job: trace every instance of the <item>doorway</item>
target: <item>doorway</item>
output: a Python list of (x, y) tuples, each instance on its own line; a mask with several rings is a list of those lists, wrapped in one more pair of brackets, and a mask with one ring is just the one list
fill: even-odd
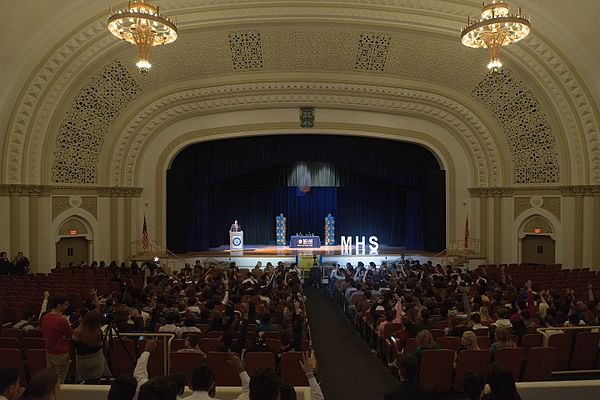
[(56, 244), (56, 261), (61, 263), (62, 267), (67, 267), (71, 262), (75, 265), (78, 265), (82, 262), (89, 263), (88, 242), (84, 237), (69, 237), (67, 238), (61, 238)]
[(555, 241), (550, 236), (544, 235), (527, 235), (523, 238), (522, 245), (522, 263), (539, 264), (555, 264)]

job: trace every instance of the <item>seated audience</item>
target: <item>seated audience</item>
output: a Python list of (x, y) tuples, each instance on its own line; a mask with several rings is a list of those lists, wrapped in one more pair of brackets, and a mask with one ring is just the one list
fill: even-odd
[(485, 380), (479, 373), (469, 371), (464, 374), (464, 388), (465, 394), (469, 400), (481, 400), (484, 394)]
[(426, 330), (418, 333), (416, 337), (416, 343), (417, 347), (412, 354), (420, 363), (422, 353), (426, 350), (436, 350), (441, 348), (438, 343), (434, 341), (432, 334)]
[(429, 385), (420, 383), (418, 380), (418, 376), (419, 362), (416, 357), (406, 354), (399, 354), (397, 358), (397, 365), (399, 377), (401, 382), (400, 389), (396, 392), (385, 396), (385, 400), (433, 400), (435, 396), (434, 388)]
[(133, 400), (136, 394), (137, 390), (137, 383), (136, 379), (132, 376), (128, 375), (122, 375), (113, 380), (110, 387), (107, 399), (110, 400)]
[(483, 396), (483, 400), (519, 400), (521, 399), (517, 391), (514, 377), (511, 371), (507, 368), (498, 364), (492, 364), (488, 377), (488, 381), (490, 392)]
[(200, 354), (205, 358), (207, 357), (205, 353), (199, 348), (199, 340), (197, 336), (193, 334), (189, 334), (191, 335), (188, 335), (185, 341), (184, 347), (178, 350), (178, 352), (182, 352), (195, 353)]
[(506, 347), (516, 347), (516, 343), (512, 340), (510, 331), (506, 328), (500, 327), (495, 330), (495, 341), (491, 344), (490, 348), (490, 352), (495, 353), (498, 349)]
[(477, 337), (474, 332), (470, 331), (465, 331), (462, 336), (461, 339), (461, 348), (458, 350), (480, 350), (480, 348), (478, 344)]
[(59, 376), (55, 368), (50, 367), (45, 369), (39, 370), (32, 375), (28, 384), (27, 389), (23, 397), (26, 400), (55, 400), (59, 398), (60, 386)]
[(170, 377), (161, 376), (163, 377), (155, 377), (143, 384), (140, 389), (139, 392), (138, 400), (177, 400), (178, 390), (175, 381)]
[(183, 327), (177, 327), (175, 332), (178, 338), (182, 338), (183, 333), (189, 332), (196, 333), (201, 333), (200, 329), (196, 326), (196, 325), (194, 317), (189, 317), (185, 318)]
[(19, 372), (16, 368), (9, 367), (5, 368), (0, 368), (0, 399), (14, 400), (18, 400), (24, 393), (25, 389), (21, 387), (19, 381), (20, 377)]

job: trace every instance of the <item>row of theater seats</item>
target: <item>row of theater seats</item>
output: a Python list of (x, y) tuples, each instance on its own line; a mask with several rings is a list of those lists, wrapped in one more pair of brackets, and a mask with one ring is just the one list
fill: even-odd
[[(80, 273), (76, 274), (70, 273), (71, 269), (64, 269), (68, 272), (44, 274), (34, 274), (22, 276), (4, 276), (0, 282), (0, 323), (15, 322), (21, 319), (23, 311), (28, 310), (39, 313), (44, 296), (44, 292), (55, 293), (62, 293), (68, 296), (70, 302), (76, 310), (80, 307), (85, 299), (91, 298), (90, 291), (94, 288), (100, 295), (105, 295), (119, 288), (119, 282), (110, 281), (105, 270), (100, 270), (96, 273), (90, 269), (91, 274)], [(131, 278), (130, 284), (141, 284), (141, 276)]]
[[(436, 329), (430, 331), (442, 350), (424, 351), (421, 361), (420, 380), (434, 386), (438, 392), (445, 392), (453, 389), (457, 391), (463, 391), (463, 379), (465, 371), (476, 371), (485, 376), (493, 360), (504, 365), (512, 371), (516, 381), (542, 381), (551, 380), (553, 371), (600, 369), (600, 351), (598, 347), (600, 336), (596, 329), (590, 327), (585, 331), (571, 331), (565, 327), (566, 333), (554, 332), (547, 332), (547, 336), (541, 333), (530, 333), (520, 337), (513, 335), (513, 339), (520, 347), (499, 349), (493, 357), (488, 350), (493, 340), (485, 329), (476, 333), (478, 344), (481, 350), (464, 350), (457, 353), (461, 343), (461, 338), (443, 336), (443, 329), (448, 322), (435, 324)], [(394, 343), (390, 338), (402, 325), (393, 323), (386, 325), (381, 336), (373, 329), (374, 321), (365, 306), (362, 310), (356, 310), (353, 321), (356, 328), (386, 364), (392, 360), (397, 352), (412, 353), (416, 348), (415, 338), (408, 339), (405, 343)], [(341, 293), (338, 298), (338, 304), (347, 311), (347, 305)]]
[(592, 271), (588, 268), (567, 269), (563, 269), (561, 264), (544, 265), (522, 264), (513, 264), (503, 265), (490, 264), (486, 265), (480, 265), (475, 271), (476, 275), (480, 275), (485, 271), (488, 278), (495, 280), (502, 278), (502, 269), (504, 266), (504, 273), (507, 279), (510, 277), (518, 286), (523, 286), (527, 280), (531, 280), (533, 289), (536, 291), (552, 289), (557, 290), (574, 289), (579, 297), (587, 291), (587, 285), (591, 283), (596, 292), (600, 287), (600, 274), (596, 271)]

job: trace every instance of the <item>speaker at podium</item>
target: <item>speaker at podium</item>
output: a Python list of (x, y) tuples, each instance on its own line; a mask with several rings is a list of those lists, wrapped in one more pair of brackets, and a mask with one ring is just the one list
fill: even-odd
[(233, 251), (238, 251), (243, 250), (243, 231), (231, 231), (229, 232), (230, 238), (230, 250)]

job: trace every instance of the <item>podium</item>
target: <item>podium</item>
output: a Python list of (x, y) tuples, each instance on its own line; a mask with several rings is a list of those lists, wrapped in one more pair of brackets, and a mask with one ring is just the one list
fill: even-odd
[(235, 232), (230, 231), (229, 233), (230, 237), (230, 250), (233, 251), (238, 251), (243, 250), (243, 231)]

